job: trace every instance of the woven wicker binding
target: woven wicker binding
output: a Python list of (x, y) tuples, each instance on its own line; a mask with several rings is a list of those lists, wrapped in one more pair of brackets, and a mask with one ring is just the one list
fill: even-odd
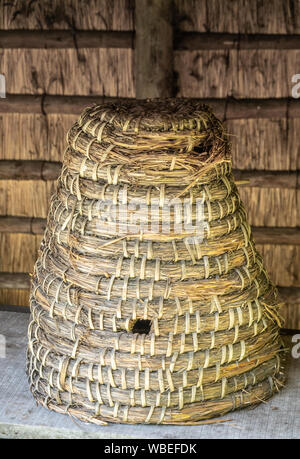
[[(280, 316), (276, 290), (269, 279), (254, 245), (243, 207), (231, 173), (230, 148), (222, 125), (206, 106), (182, 100), (156, 100), (88, 107), (68, 133), (68, 144), (56, 193), (52, 198), (46, 230), (32, 280), (28, 357), (28, 374), (31, 390), (37, 402), (53, 410), (99, 424), (107, 422), (171, 424), (191, 424), (266, 400), (283, 385), (284, 378), (282, 345), (279, 338)], [(182, 213), (174, 204), (184, 202)]]

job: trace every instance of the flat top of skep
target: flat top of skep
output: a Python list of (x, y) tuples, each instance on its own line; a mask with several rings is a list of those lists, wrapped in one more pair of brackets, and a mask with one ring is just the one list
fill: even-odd
[(90, 160), (108, 167), (120, 166), (123, 171), (135, 170), (135, 181), (138, 175), (149, 174), (149, 180), (159, 170), (161, 174), (161, 180), (163, 180), (162, 170), (171, 175), (177, 174), (180, 168), (185, 173), (189, 182), (195, 174), (202, 174), (208, 168), (225, 161), (230, 161), (230, 147), (223, 124), (217, 119), (209, 107), (198, 101), (186, 99), (149, 99), (147, 100), (120, 100), (116, 102), (87, 107), (82, 113), (79, 119), (72, 127), (67, 136), (69, 147), (69, 156), (65, 155), (64, 161), (69, 164), (75, 161), (76, 154), (83, 155)]
[(123, 132), (129, 132), (150, 131), (154, 132), (203, 131), (209, 130), (216, 131), (223, 129), (221, 122), (215, 116), (209, 107), (199, 102), (186, 99), (175, 99), (170, 98), (166, 99), (128, 100), (89, 107), (82, 113), (81, 120), (86, 122), (87, 118), (101, 121), (106, 123), (112, 127)]

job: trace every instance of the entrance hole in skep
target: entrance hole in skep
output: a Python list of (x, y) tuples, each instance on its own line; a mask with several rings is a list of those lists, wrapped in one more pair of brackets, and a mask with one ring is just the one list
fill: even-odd
[(139, 319), (135, 321), (132, 327), (132, 333), (147, 334), (150, 332), (151, 326), (151, 320), (145, 320)]

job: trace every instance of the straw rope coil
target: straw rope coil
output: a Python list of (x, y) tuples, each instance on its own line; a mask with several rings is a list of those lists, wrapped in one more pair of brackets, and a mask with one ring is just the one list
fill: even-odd
[(31, 390), (36, 400), (45, 407), (101, 425), (107, 422), (175, 424), (191, 424), (266, 400), (284, 384), (283, 351), (279, 336), (280, 319), (277, 293), (265, 270), (252, 238), (245, 211), (231, 173), (230, 148), (223, 126), (207, 107), (193, 102), (170, 99), (87, 107), (68, 133), (63, 165), (56, 192), (51, 201), (46, 229), (32, 279), (31, 300), (31, 320), (28, 331), (28, 374)]

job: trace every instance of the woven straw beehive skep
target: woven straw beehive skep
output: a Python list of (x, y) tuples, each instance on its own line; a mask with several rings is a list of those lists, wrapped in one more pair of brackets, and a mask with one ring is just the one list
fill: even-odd
[(283, 351), (279, 335), (280, 319), (277, 293), (265, 270), (252, 238), (245, 211), (231, 173), (230, 148), (224, 128), (208, 107), (190, 101), (170, 99), (141, 101), (88, 107), (68, 133), (63, 165), (56, 192), (51, 201), (46, 230), (32, 280), (31, 299), (31, 320), (28, 332), (28, 373), (31, 391), (39, 403), (53, 410), (101, 425), (106, 422), (191, 424), (266, 400), (284, 384)]

